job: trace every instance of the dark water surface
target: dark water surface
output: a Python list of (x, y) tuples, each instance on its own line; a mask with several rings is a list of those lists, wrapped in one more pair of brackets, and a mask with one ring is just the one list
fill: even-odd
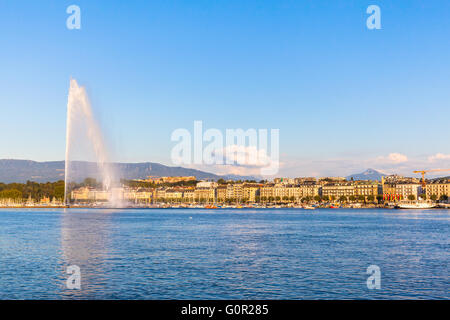
[[(238, 210), (168, 209), (113, 210), (81, 209), (0, 209), (0, 299), (361, 299), (404, 299), (408, 298), (435, 299), (449, 298), (450, 222), (450, 210), (428, 210), (322, 209), (315, 210), (287, 209)], [(366, 283), (368, 265), (378, 265), (381, 270), (381, 290), (368, 290)], [(81, 290), (66, 289), (67, 268), (71, 264), (81, 268)]]

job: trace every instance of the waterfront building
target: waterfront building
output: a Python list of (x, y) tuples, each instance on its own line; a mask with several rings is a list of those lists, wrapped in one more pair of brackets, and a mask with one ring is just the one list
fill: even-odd
[(417, 183), (399, 183), (395, 185), (395, 194), (401, 199), (407, 199), (411, 196), (413, 196), (416, 201), (422, 192), (422, 189), (421, 184)]
[(216, 189), (216, 196), (217, 202), (224, 202), (226, 201), (227, 191), (227, 186), (225, 185), (219, 185)]
[(304, 198), (308, 197), (312, 199), (313, 198), (316, 196), (318, 196), (320, 192), (320, 186), (314, 181), (315, 182), (309, 181), (311, 182), (305, 181), (301, 184), (298, 186), (300, 190), (299, 191), (299, 198)]
[(273, 192), (275, 200), (283, 200), (287, 198), (289, 198), (289, 188), (287, 187), (283, 184), (275, 184), (274, 188), (274, 192)]
[(197, 182), (196, 187), (199, 188), (216, 188), (218, 185), (218, 183), (214, 181), (199, 181), (201, 182)]
[(355, 186), (350, 182), (336, 182), (334, 183), (329, 183), (322, 186), (322, 195), (329, 198), (331, 200), (333, 199), (337, 200), (342, 196), (348, 197), (350, 196), (354, 196), (355, 194)]
[(152, 189), (148, 188), (141, 188), (135, 189), (129, 188), (125, 188), (123, 191), (123, 199), (135, 203), (150, 203), (152, 199), (153, 191)]
[(263, 201), (270, 201), (270, 199), (274, 199), (275, 197), (274, 187), (275, 185), (271, 183), (263, 185), (260, 189), (260, 196)]
[(252, 184), (246, 183), (248, 184), (244, 184), (242, 189), (243, 199), (250, 202), (254, 202), (256, 201), (256, 197), (259, 196), (260, 184)]
[(165, 199), (171, 201), (181, 201), (182, 197), (183, 197), (183, 193), (180, 189), (176, 189), (172, 188), (173, 189), (167, 189), (165, 193)]
[(229, 199), (234, 199), (237, 201), (241, 201), (243, 197), (243, 185), (242, 183), (238, 183), (232, 184), (231, 183), (227, 185), (226, 198)]
[(166, 189), (164, 188), (156, 188), (154, 191), (154, 199), (158, 201), (165, 199), (166, 195)]
[(137, 190), (135, 194), (135, 201), (139, 203), (151, 203), (152, 201), (152, 197), (153, 193), (151, 189), (140, 189), (142, 190)]
[(365, 197), (366, 201), (368, 196), (372, 196), (375, 198), (379, 193), (379, 182), (375, 181), (370, 181), (362, 180), (360, 181), (356, 181), (353, 183), (355, 188), (355, 196), (361, 196)]
[(446, 196), (448, 199), (450, 196), (450, 179), (441, 179), (437, 180), (431, 181), (426, 185), (426, 197), (427, 199), (431, 199), (435, 196), (437, 200), (441, 199), (442, 196)]
[[(89, 188), (87, 187), (83, 187), (72, 191), (71, 194), (71, 199), (73, 199), (75, 201), (87, 201), (89, 198)], [(31, 198), (31, 195), (30, 196)]]
[(108, 200), (110, 196), (109, 192), (101, 190), (97, 190), (91, 187), (82, 187), (80, 188), (72, 191), (71, 194), (71, 199), (74, 201), (79, 201), (83, 202), (92, 201), (106, 201)]
[(415, 178), (405, 177), (397, 175), (389, 175), (391, 176), (382, 177), (382, 186), (383, 200), (388, 201), (394, 201), (407, 200), (409, 196), (413, 196), (416, 200), (422, 192), (421, 185), (419, 179)]
[(199, 202), (203, 201), (210, 202), (214, 202), (215, 198), (215, 189), (213, 188), (196, 188), (194, 192), (194, 196), (195, 200)]
[(195, 189), (193, 188), (185, 188), (183, 194), (183, 202), (186, 202), (191, 203), (195, 202)]

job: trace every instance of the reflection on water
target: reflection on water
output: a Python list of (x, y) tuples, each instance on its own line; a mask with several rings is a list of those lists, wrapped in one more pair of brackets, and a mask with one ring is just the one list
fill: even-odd
[(75, 265), (80, 268), (81, 278), (81, 286), (82, 290), (67, 289), (64, 281), (62, 291), (64, 296), (78, 298), (91, 296), (96, 290), (100, 290), (106, 281), (105, 266), (105, 261), (107, 257), (107, 248), (110, 241), (110, 217), (114, 210), (83, 210), (79, 209), (69, 210), (65, 209), (61, 215), (61, 270), (63, 274), (63, 278), (67, 279), (69, 276), (66, 272), (68, 266)]
[[(370, 209), (306, 210), (289, 209), (247, 210), (224, 209), (214, 210), (162, 209), (147, 210), (143, 209), (117, 210), (83, 209), (54, 210), (0, 209), (0, 298), (7, 299), (339, 299), (359, 299), (449, 298), (450, 224), (450, 210), (407, 211)], [(366, 268), (373, 263), (381, 268), (381, 290), (368, 290)], [(72, 264), (81, 268), (81, 290), (66, 289), (67, 269)]]

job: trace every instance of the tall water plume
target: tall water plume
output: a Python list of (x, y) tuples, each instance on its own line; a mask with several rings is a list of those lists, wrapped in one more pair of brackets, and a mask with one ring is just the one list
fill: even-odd
[[(107, 205), (115, 207), (121, 206), (120, 199), (115, 199), (114, 196), (118, 192), (113, 192), (113, 188), (117, 188), (118, 184), (116, 173), (110, 159), (99, 125), (95, 119), (85, 87), (79, 86), (75, 79), (71, 79), (67, 105), (66, 140), (65, 165), (65, 194), (64, 201), (67, 205), (69, 201), (69, 197), (72, 187), (83, 178), (93, 177), (100, 180), (102, 189), (100, 193), (109, 194), (102, 200), (108, 200)], [(94, 165), (96, 170), (91, 167)]]

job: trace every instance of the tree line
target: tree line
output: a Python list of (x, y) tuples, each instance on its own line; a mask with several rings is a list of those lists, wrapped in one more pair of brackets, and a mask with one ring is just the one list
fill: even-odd
[(51, 199), (55, 198), (58, 200), (63, 200), (64, 196), (64, 180), (58, 180), (60, 181), (52, 182), (40, 183), (32, 181), (28, 181), (25, 183), (11, 183), (7, 184), (3, 183), (0, 183), (0, 199), (24, 200), (29, 198), (31, 195), (31, 199), (38, 201), (43, 198), (47, 197)]

